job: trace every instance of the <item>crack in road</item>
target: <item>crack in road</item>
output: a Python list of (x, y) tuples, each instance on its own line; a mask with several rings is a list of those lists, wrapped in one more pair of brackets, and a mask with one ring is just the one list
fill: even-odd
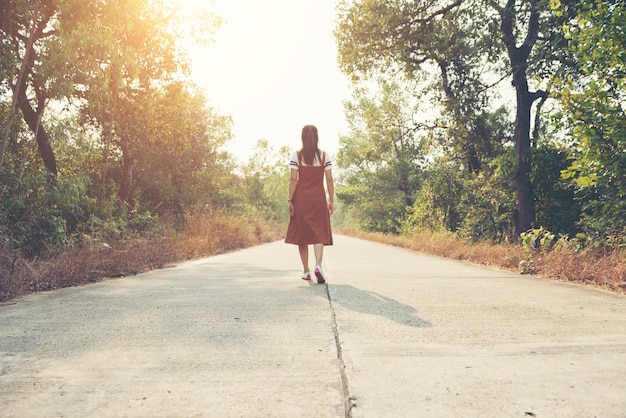
[(352, 409), (356, 407), (355, 398), (351, 396), (350, 391), (349, 383), (346, 371), (346, 367), (343, 359), (343, 355), (339, 333), (333, 302), (331, 297), (328, 283), (326, 283), (326, 293), (329, 303), (332, 320), (332, 325), (335, 341), (339, 369), (344, 399), (345, 418), (352, 418)]

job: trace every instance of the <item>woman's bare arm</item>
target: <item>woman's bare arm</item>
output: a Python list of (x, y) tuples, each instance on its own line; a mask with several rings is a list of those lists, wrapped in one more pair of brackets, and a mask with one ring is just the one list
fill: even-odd
[(332, 169), (328, 170), (326, 170), (325, 173), (327, 189), (329, 197), (329, 201), (328, 205), (329, 213), (332, 214), (334, 210), (334, 182), (332, 174)]

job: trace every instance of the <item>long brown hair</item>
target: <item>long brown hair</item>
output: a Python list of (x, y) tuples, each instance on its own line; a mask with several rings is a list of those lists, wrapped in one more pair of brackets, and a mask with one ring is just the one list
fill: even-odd
[(305, 125), (302, 130), (302, 145), (301, 154), (304, 161), (307, 165), (311, 166), (314, 164), (316, 155), (321, 162), (320, 148), (319, 150), (318, 145), (318, 133), (317, 128), (313, 125)]

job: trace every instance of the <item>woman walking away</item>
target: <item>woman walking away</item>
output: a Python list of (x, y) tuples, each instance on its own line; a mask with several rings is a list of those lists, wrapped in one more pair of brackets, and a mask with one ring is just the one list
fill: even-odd
[[(311, 280), (308, 245), (313, 245), (316, 263), (314, 272), (318, 283), (326, 283), (326, 278), (322, 268), (322, 262), (324, 246), (333, 244), (330, 220), (334, 204), (334, 185), (332, 175), (332, 163), (329, 155), (318, 148), (318, 132), (316, 127), (312, 125), (306, 125), (302, 130), (302, 149), (292, 154), (290, 164), (291, 174), (289, 190), (288, 207), (290, 219), (286, 234), (285, 242), (298, 245), (304, 272), (302, 276), (302, 280)], [(330, 202), (327, 202), (324, 184), (325, 177)]]

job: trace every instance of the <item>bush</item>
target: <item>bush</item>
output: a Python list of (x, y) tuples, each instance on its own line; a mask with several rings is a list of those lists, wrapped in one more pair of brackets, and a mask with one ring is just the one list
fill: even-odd
[[(177, 233), (173, 227), (161, 223), (157, 231), (149, 232), (153, 224), (148, 220), (149, 228), (136, 235), (120, 232), (119, 224), (99, 221), (96, 217), (91, 220), (92, 225), (101, 224), (101, 229), (91, 235), (81, 235), (79, 245), (70, 245), (63, 251), (50, 258), (26, 258), (23, 254), (0, 249), (0, 301), (4, 301), (26, 293), (43, 291), (98, 281), (110, 277), (121, 277), (165, 266), (179, 261), (208, 256), (279, 239), (283, 236), (284, 229), (282, 225), (255, 218), (228, 215), (218, 211), (204, 211), (187, 215), (187, 221), (183, 230)], [(147, 215), (139, 218), (141, 222), (151, 219)]]

